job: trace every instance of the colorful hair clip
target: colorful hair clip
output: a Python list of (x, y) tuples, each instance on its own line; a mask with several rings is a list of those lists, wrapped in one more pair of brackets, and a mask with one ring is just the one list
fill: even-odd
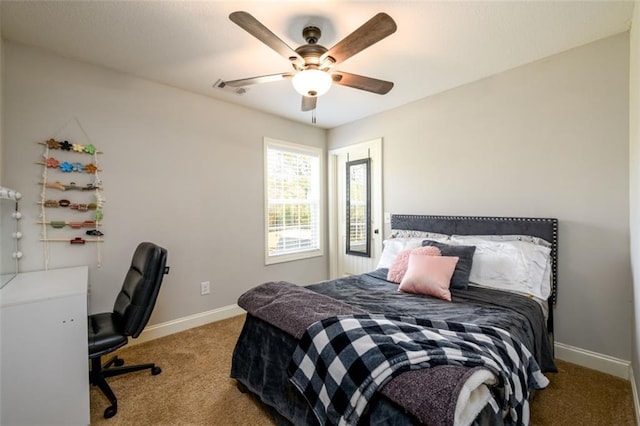
[(64, 161), (66, 162), (61, 163), (60, 166), (59, 165), (61, 171), (67, 173), (72, 171), (73, 170), (73, 166), (71, 163)]
[(65, 185), (58, 181), (54, 182), (47, 182), (45, 183), (45, 187), (49, 188), (58, 189), (63, 191), (67, 189)]
[(52, 138), (47, 141), (46, 142), (48, 148), (51, 149), (59, 149), (60, 147), (60, 143), (54, 139)]
[(47, 167), (51, 168), (55, 168), (59, 167), (60, 164), (58, 160), (52, 157), (50, 157), (46, 159), (45, 163)]

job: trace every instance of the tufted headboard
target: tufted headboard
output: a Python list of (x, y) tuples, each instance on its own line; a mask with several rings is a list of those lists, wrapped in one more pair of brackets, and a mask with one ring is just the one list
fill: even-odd
[(553, 330), (553, 322), (552, 309), (557, 300), (558, 219), (548, 218), (500, 217), (468, 216), (409, 215), (408, 215), (395, 214), (391, 215), (391, 229), (396, 230), (400, 229), (409, 230), (425, 231), (453, 235), (527, 235), (542, 238), (551, 243), (552, 273), (551, 294), (548, 300), (549, 306), (549, 331)]

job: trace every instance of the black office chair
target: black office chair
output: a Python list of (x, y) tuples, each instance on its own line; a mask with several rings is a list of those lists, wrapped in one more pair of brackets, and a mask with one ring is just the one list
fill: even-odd
[(166, 266), (167, 250), (148, 241), (137, 245), (130, 267), (127, 273), (121, 290), (117, 296), (112, 312), (95, 314), (88, 317), (88, 339), (89, 356), (91, 360), (90, 383), (99, 387), (111, 404), (104, 412), (104, 418), (113, 417), (117, 412), (117, 399), (105, 378), (150, 368), (152, 375), (161, 374), (161, 368), (152, 363), (139, 365), (123, 366), (124, 360), (115, 356), (102, 366), (101, 356), (106, 355), (127, 344), (128, 337), (137, 338), (145, 327), (151, 315), (164, 275), (169, 272)]

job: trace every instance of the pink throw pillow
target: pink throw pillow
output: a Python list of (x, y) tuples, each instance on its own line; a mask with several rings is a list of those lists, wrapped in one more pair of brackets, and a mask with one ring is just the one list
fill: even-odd
[(388, 271), (387, 280), (396, 283), (400, 283), (407, 270), (409, 258), (410, 254), (414, 253), (418, 255), (440, 256), (441, 253), (439, 248), (432, 246), (424, 246), (426, 247), (421, 247), (403, 250), (399, 253)]
[(404, 292), (422, 294), (431, 296), (445, 300), (451, 301), (451, 294), (449, 289), (452, 276), (459, 257), (447, 256), (427, 256), (410, 254), (409, 258), (407, 271), (401, 282), (398, 290)]

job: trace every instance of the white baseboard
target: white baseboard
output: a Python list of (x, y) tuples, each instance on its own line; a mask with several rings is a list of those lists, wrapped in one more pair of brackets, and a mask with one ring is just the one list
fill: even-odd
[(217, 321), (243, 314), (247, 312), (235, 304), (204, 312), (162, 323), (153, 325), (145, 328), (141, 334), (137, 339), (130, 339), (129, 345), (139, 344), (162, 337)]
[(624, 360), (575, 347), (557, 342), (555, 344), (555, 354), (556, 358), (588, 368), (616, 376), (626, 380), (630, 380), (630, 373), (631, 365), (629, 361)]

